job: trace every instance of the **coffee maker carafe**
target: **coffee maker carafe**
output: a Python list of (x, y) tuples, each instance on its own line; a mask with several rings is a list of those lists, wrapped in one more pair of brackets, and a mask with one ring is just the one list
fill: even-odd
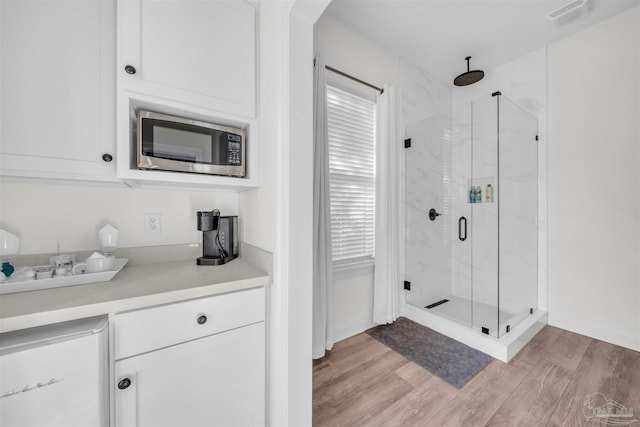
[(220, 211), (216, 209), (212, 211), (197, 211), (197, 229), (203, 232), (203, 256), (197, 258), (197, 265), (221, 265), (238, 257), (238, 216), (220, 216)]

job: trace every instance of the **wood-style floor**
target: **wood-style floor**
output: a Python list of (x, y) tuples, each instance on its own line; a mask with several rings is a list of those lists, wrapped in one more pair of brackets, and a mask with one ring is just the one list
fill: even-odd
[[(588, 395), (598, 393), (634, 411), (634, 418), (640, 420), (640, 353), (553, 327), (547, 326), (508, 364), (494, 360), (472, 380), (459, 390), (364, 333), (340, 342), (323, 358), (314, 362), (313, 385), (313, 426), (518, 426), (605, 426), (594, 421), (587, 421), (583, 411), (584, 403)], [(635, 421), (631, 426), (640, 427), (640, 421)]]

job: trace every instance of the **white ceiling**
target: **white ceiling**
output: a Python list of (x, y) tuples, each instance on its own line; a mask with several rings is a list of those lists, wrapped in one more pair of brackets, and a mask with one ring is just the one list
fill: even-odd
[(588, 15), (556, 28), (546, 18), (547, 14), (569, 3), (569, 1), (533, 0), (333, 0), (326, 11), (357, 31), (426, 70), (444, 82), (452, 82), (455, 77), (466, 70), (465, 56), (472, 56), (471, 69), (489, 70), (610, 17), (639, 4), (640, 0), (595, 0), (593, 9)]

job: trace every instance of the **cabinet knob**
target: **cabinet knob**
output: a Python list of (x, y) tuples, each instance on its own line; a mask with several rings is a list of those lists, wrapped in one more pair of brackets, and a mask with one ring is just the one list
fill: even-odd
[(126, 65), (124, 69), (125, 69), (125, 72), (132, 75), (136, 73), (136, 68), (131, 65)]
[(117, 389), (123, 390), (127, 388), (131, 385), (131, 380), (128, 378), (124, 378), (119, 381), (117, 387), (119, 388)]
[(111, 162), (113, 160), (113, 156), (112, 155), (108, 153), (104, 153), (102, 156), (102, 160), (106, 162)]
[(208, 320), (206, 315), (199, 315), (197, 319), (197, 323), (201, 325), (205, 324), (207, 321)]

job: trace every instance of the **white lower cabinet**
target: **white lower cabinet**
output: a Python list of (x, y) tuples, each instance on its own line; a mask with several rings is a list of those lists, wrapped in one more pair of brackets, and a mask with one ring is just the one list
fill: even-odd
[[(180, 334), (172, 331), (178, 341), (173, 344), (115, 361), (114, 389), (115, 427), (132, 426), (260, 426), (265, 424), (265, 348), (264, 289), (253, 290), (212, 297), (127, 313), (123, 315), (124, 322), (119, 322), (116, 314), (115, 346), (118, 350), (118, 329), (134, 324), (140, 312), (140, 319), (150, 331), (154, 328), (153, 314), (156, 309), (159, 319), (166, 321), (167, 309), (171, 310), (178, 322), (183, 318), (190, 318), (197, 326), (203, 326), (203, 333), (207, 335), (193, 339), (191, 333), (187, 334), (189, 341), (180, 341)], [(251, 324), (239, 325), (226, 319), (229, 329), (211, 334), (210, 322), (216, 322), (216, 307), (231, 295), (233, 300), (247, 296), (247, 302), (227, 311), (226, 315), (246, 319), (248, 313), (257, 313), (262, 320)], [(126, 347), (115, 353), (128, 354)]]

